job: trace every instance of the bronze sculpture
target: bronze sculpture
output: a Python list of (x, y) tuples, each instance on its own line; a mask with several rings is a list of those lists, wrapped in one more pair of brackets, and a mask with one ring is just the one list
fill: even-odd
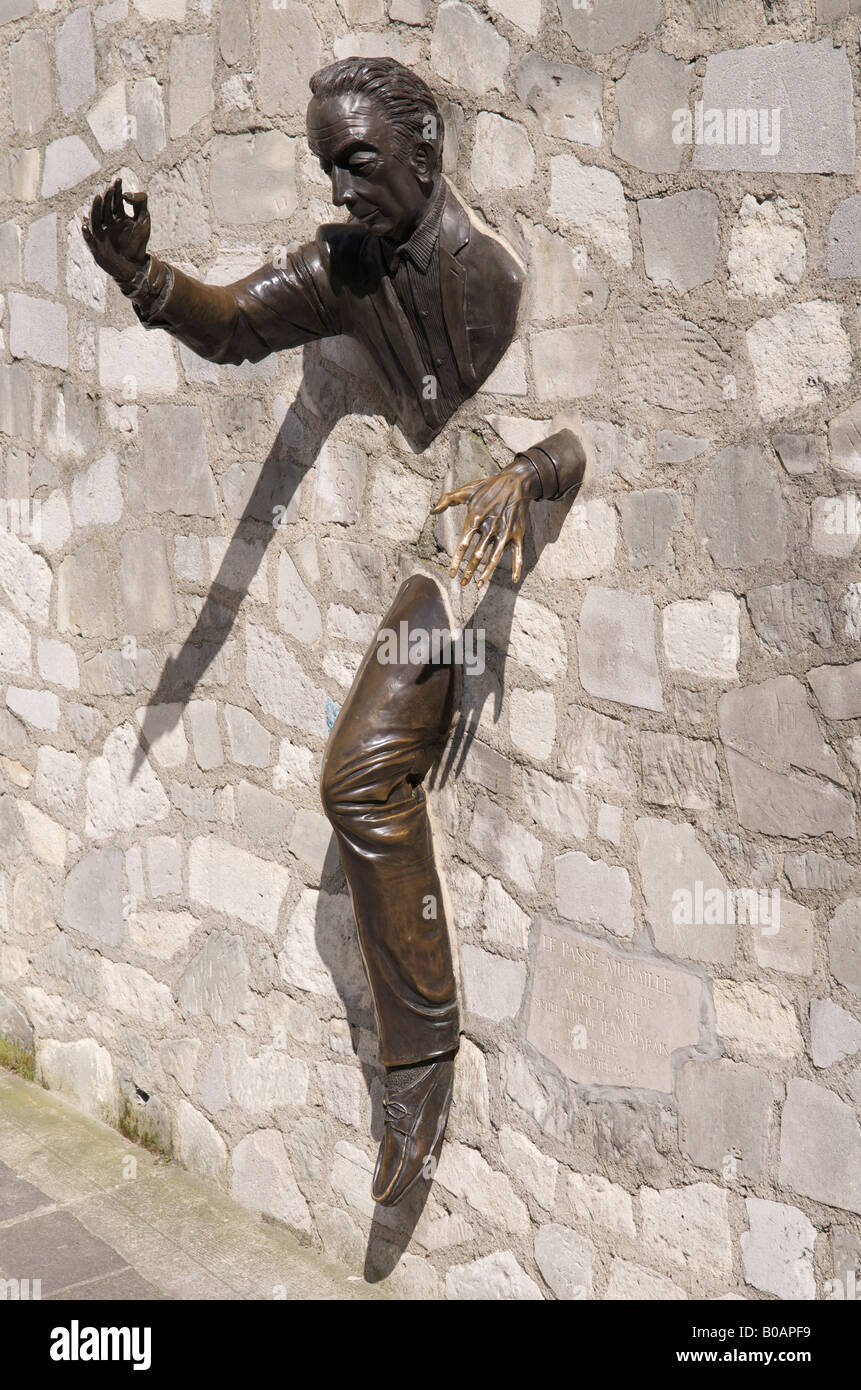
[[(332, 201), (349, 209), (349, 222), (324, 226), (278, 268), (270, 263), (226, 288), (205, 285), (147, 253), (150, 223), (145, 192), (124, 196), (120, 180), (94, 201), (84, 236), (95, 259), (117, 282), (145, 327), (165, 329), (202, 356), (219, 363), (255, 362), (272, 352), (343, 333), (358, 338), (373, 359), (398, 423), (415, 451), (423, 450), (498, 364), (514, 335), (524, 271), (511, 249), (464, 206), (441, 173), (443, 125), (434, 97), (422, 79), (392, 59), (347, 58), (313, 74), (307, 120), (309, 143), (332, 182)], [(332, 731), (323, 761), (321, 796), (338, 841), (377, 1018), (382, 1060), (386, 1068), (385, 1131), (371, 1189), (377, 1202), (399, 1202), (422, 1175), (432, 1176), (451, 1100), (459, 1017), (449, 938), (421, 783), (446, 737), (456, 705), (456, 670), (449, 659), (381, 664), (375, 639), (366, 654)], [(581, 483), (587, 462), (583, 442), (564, 429), (516, 457), (508, 469), (443, 495), (431, 511), (466, 503), (467, 517), (449, 574), (486, 585), (509, 545), (515, 584), (522, 570), (522, 543), (530, 500), (562, 497)], [(446, 600), (433, 579), (419, 574), (403, 583), (379, 630), (449, 631)]]

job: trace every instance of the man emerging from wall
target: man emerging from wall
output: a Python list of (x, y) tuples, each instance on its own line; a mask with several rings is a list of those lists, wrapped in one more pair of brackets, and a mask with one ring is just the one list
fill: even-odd
[[(343, 333), (357, 338), (373, 358), (396, 420), (415, 451), (423, 450), (492, 372), (513, 338), (525, 270), (510, 248), (463, 205), (441, 173), (443, 125), (434, 97), (422, 79), (392, 59), (347, 58), (313, 75), (307, 121), (309, 143), (332, 182), (332, 203), (348, 208), (350, 221), (323, 226), (278, 269), (270, 263), (228, 287), (207, 286), (146, 252), (150, 226), (145, 192), (124, 196), (119, 180), (94, 202), (84, 236), (96, 262), (116, 280), (145, 327), (165, 329), (204, 358), (220, 363), (256, 362), (272, 352)], [(455, 668), (448, 660), (380, 662), (376, 639), (367, 652), (333, 729), (323, 763), (320, 795), (336, 834), (352, 900), (386, 1068), (385, 1129), (371, 1189), (376, 1201), (393, 1205), (434, 1168), (450, 1106), (460, 1021), (449, 937), (421, 783), (445, 741), (456, 705)], [(443, 495), (433, 512), (465, 502), (468, 516), (449, 573), (486, 584), (510, 545), (514, 583), (521, 577), (523, 533), (531, 500), (559, 497), (581, 483), (585, 466), (583, 443), (566, 429), (537, 444), (496, 475)], [(401, 585), (380, 631), (446, 632), (452, 625), (442, 590), (429, 576), (417, 575)]]

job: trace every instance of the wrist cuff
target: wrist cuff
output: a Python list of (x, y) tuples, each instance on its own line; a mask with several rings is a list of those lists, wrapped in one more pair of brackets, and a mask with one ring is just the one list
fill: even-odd
[(541, 485), (541, 496), (548, 500), (558, 499), (580, 486), (585, 475), (587, 460), (586, 450), (582, 441), (570, 428), (564, 428), (518, 455), (531, 463), (538, 474)]
[(539, 497), (543, 499), (553, 498), (557, 495), (559, 487), (557, 472), (552, 458), (538, 445), (517, 455), (517, 458), (526, 460), (530, 463), (538, 476), (540, 487)]
[(144, 264), (128, 279), (117, 279), (116, 283), (125, 297), (132, 297), (138, 293), (146, 281), (149, 271), (152, 257), (148, 257)]
[(172, 290), (175, 278), (172, 267), (149, 255), (146, 265), (132, 280), (120, 285), (123, 294), (130, 299), (137, 315), (144, 327), (157, 326), (155, 322)]

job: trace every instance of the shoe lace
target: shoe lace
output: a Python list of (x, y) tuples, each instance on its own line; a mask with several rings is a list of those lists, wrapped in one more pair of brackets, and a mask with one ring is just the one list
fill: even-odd
[(384, 1098), (383, 1105), (387, 1123), (393, 1123), (404, 1116), (407, 1112), (407, 1108), (399, 1102), (390, 1098)]

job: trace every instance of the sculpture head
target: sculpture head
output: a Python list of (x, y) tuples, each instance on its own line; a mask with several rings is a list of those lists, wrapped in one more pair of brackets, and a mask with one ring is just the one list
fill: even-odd
[(331, 177), (333, 204), (347, 207), (353, 217), (374, 234), (402, 244), (417, 225), (438, 182), (443, 142), (443, 123), (433, 95), (424, 80), (394, 59), (350, 57), (318, 71), (310, 79), (312, 96), (307, 115), (308, 140), (324, 171)]

